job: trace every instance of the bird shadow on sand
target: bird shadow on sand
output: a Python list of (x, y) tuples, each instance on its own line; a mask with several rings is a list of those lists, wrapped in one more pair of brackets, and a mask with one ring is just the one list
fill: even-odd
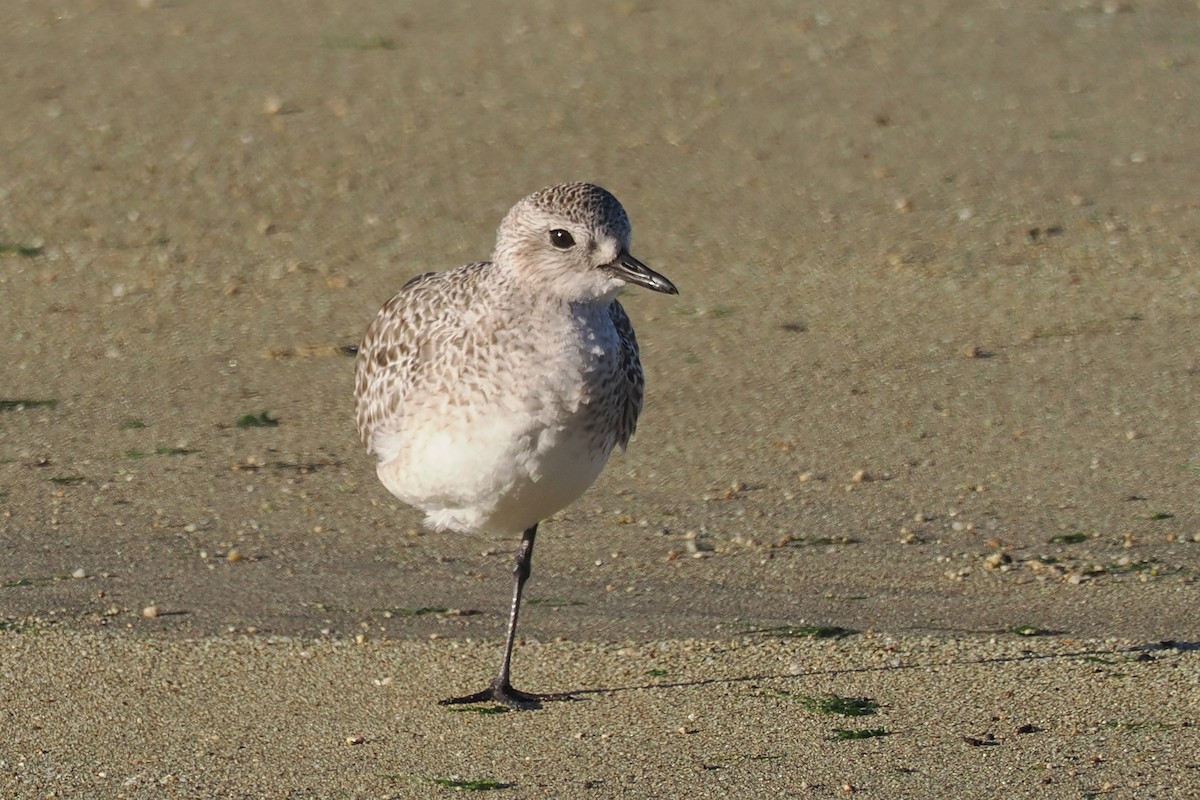
[(945, 660), (837, 669), (812, 670), (795, 673), (763, 673), (751, 675), (649, 683), (572, 690), (566, 693), (571, 699), (584, 700), (591, 696), (655, 690), (694, 688), (709, 686), (752, 684), (766, 681), (797, 680), (820, 676), (831, 676), (939, 668), (968, 665), (985, 665), (1043, 661), (1062, 661), (1074, 659), (1094, 659), (1123, 656), (1139, 661), (1156, 661), (1155, 652), (1170, 650), (1190, 653), (1200, 651), (1200, 642), (1183, 642), (1171, 640), (1162, 641), (1119, 648), (1088, 649), (1057, 653), (1025, 653), (1018, 655)]

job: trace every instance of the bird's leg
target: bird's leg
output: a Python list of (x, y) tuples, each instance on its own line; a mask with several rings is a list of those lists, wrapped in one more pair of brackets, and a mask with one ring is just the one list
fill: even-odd
[(531, 573), (532, 554), (537, 530), (536, 524), (525, 531), (514, 562), (514, 590), (504, 654), (497, 675), (486, 689), (470, 695), (442, 700), (439, 704), (444, 705), (495, 701), (520, 709), (539, 708), (542, 700), (552, 700), (571, 699), (568, 694), (532, 694), (519, 691), (513, 688), (510, 681), (511, 663), (523, 587)]

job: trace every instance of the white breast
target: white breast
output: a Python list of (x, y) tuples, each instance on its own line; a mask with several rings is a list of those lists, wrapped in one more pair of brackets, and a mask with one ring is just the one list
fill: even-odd
[(431, 528), (465, 531), (483, 528), (506, 532), (523, 531), (573, 502), (596, 480), (611, 452), (615, 438), (601, 429), (604, 398), (597, 393), (612, 386), (617, 339), (606, 313), (602, 319), (567, 318), (540, 340), (548, 345), (536, 352), (497, 340), (495, 363), (448, 390), (456, 396), (407, 406), (402, 430), (372, 442), (380, 460), (376, 468), (381, 482), (399, 499), (425, 512)]

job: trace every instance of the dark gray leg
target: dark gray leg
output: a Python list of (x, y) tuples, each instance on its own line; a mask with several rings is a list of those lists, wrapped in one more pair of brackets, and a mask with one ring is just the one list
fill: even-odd
[(523, 587), (531, 573), (532, 554), (537, 531), (536, 524), (524, 532), (523, 538), (515, 558), (513, 571), (515, 580), (507, 637), (502, 661), (497, 675), (486, 689), (470, 695), (441, 700), (440, 705), (460, 704), (495, 701), (520, 709), (539, 709), (543, 700), (571, 699), (567, 694), (551, 694), (539, 695), (522, 692), (513, 688), (510, 681), (512, 651), (514, 645)]

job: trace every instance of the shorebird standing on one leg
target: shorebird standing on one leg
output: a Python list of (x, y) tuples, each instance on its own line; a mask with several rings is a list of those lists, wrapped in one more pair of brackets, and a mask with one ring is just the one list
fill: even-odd
[(501, 223), (492, 260), (413, 278), (383, 307), (366, 332), (356, 362), (357, 431), (377, 459), (377, 474), (389, 492), (426, 513), (426, 524), (437, 530), (524, 532), (514, 565), (515, 584), (505, 648), (498, 674), (484, 691), (441, 701), (445, 704), (494, 700), (516, 707), (537, 707), (540, 701), (564, 696), (521, 693), (510, 685), (511, 659), (523, 587), (528, 578), (538, 523), (577, 499), (597, 478), (615, 445), (626, 446), (642, 409), (644, 382), (634, 330), (616, 295), (628, 283), (675, 295), (676, 286), (629, 254), (631, 227), (622, 205), (609, 192), (592, 184), (574, 183), (548, 187), (517, 202)]

